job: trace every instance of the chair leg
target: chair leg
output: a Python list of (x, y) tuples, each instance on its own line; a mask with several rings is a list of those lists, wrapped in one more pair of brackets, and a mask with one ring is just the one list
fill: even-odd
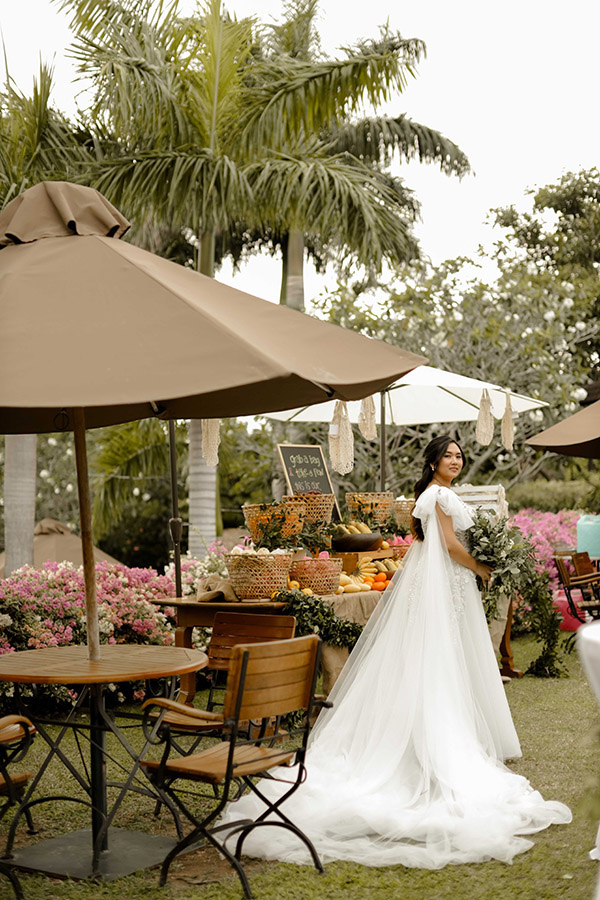
[(208, 840), (221, 854), (225, 856), (237, 873), (241, 881), (245, 896), (249, 900), (253, 900), (253, 897), (248, 879), (240, 859), (231, 853), (227, 848), (224, 843), (217, 841), (209, 832), (205, 832), (205, 836)]
[(8, 878), (12, 885), (17, 900), (24, 900), (24, 894), (19, 880), (12, 868), (0, 861), (0, 873)]

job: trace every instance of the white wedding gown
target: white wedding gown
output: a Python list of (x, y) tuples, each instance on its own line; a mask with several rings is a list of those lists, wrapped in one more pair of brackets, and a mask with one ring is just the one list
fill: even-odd
[[(334, 708), (322, 712), (312, 733), (306, 762), (308, 778), (281, 809), (311, 838), (323, 862), (345, 859), (372, 866), (399, 865), (437, 869), (449, 863), (479, 862), (493, 858), (507, 862), (533, 845), (525, 836), (553, 824), (571, 822), (571, 811), (562, 803), (544, 800), (525, 778), (510, 771), (501, 761), (522, 755), (497, 666), (474, 573), (449, 559), (435, 510), (437, 504), (451, 517), (459, 541), (473, 521), (467, 508), (450, 489), (432, 485), (420, 496), (414, 512), (424, 526), (425, 540), (414, 544), (405, 559), (405, 566), (378, 605), (330, 696)], [(244, 843), (244, 854), (298, 863), (312, 862), (303, 843), (286, 829), (258, 828)], [(223, 820), (256, 817), (265, 807), (251, 794), (231, 805)], [(282, 793), (281, 785), (263, 780), (260, 788), (272, 797)]]

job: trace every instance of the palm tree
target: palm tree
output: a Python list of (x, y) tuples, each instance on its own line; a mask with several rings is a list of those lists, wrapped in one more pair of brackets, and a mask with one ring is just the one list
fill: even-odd
[[(392, 90), (402, 90), (424, 50), (422, 42), (387, 34), (379, 42), (365, 42), (339, 60), (317, 60), (264, 52), (256, 38), (253, 20), (234, 21), (223, 12), (220, 0), (208, 0), (199, 18), (180, 19), (176, 0), (59, 0), (72, 14), (77, 37), (73, 51), (83, 75), (92, 79), (95, 91), (91, 109), (100, 157), (92, 175), (96, 187), (142, 221), (168, 219), (191, 228), (197, 236), (197, 268), (213, 276), (216, 240), (226, 247), (228, 235), (258, 228), (292, 236), (286, 240), (287, 282), (301, 284), (302, 234), (318, 235), (323, 244), (333, 242), (378, 269), (386, 258), (394, 262), (412, 257), (418, 251), (410, 230), (417, 208), (400, 186), (369, 162), (344, 151), (335, 153), (322, 135), (339, 127), (364, 99), (376, 104)], [(210, 472), (198, 460), (201, 450), (192, 428), (190, 447), (190, 476), (207, 480)], [(209, 497), (209, 487), (191, 485), (191, 495)], [(190, 504), (190, 524), (195, 526), (195, 507)], [(294, 305), (302, 308), (301, 290)], [(203, 536), (212, 539), (214, 527)]]
[[(9, 74), (0, 97), (0, 209), (25, 189), (43, 180), (65, 179), (89, 157), (82, 138), (69, 121), (51, 106), (52, 69), (42, 64), (30, 97), (20, 93)], [(6, 563), (6, 574), (27, 563), (33, 564), (33, 540), (36, 488), (36, 435), (7, 435), (5, 446), (4, 485), (4, 504)]]

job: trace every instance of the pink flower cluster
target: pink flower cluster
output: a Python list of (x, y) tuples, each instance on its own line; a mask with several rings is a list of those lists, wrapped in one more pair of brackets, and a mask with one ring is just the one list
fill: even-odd
[(519, 528), (529, 539), (535, 548), (539, 571), (546, 570), (550, 578), (550, 585), (553, 590), (558, 588), (557, 572), (552, 557), (558, 549), (574, 548), (576, 544), (576, 526), (580, 513), (576, 511), (562, 511), (558, 513), (542, 512), (532, 509), (524, 509), (511, 518), (511, 523)]
[[(0, 582), (0, 611), (18, 609), (23, 615), (21, 641), (18, 634), (12, 635), (10, 626), (0, 629), (0, 654), (15, 649), (27, 649), (22, 644), (25, 635), (27, 647), (36, 648), (86, 642), (85, 614), (85, 591), (82, 568), (67, 562), (55, 563), (48, 562), (40, 569), (25, 566)], [(168, 618), (174, 614), (173, 608), (161, 608), (151, 603), (152, 599), (175, 595), (172, 581), (150, 569), (130, 569), (123, 565), (102, 562), (96, 565), (96, 584), (101, 641), (112, 643), (141, 643), (172, 644), (174, 640), (173, 628)]]

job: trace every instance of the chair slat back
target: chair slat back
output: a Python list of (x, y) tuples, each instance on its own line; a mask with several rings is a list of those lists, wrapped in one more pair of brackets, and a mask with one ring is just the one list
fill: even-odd
[(572, 554), (572, 560), (576, 576), (593, 575), (599, 574), (596, 569), (595, 569), (588, 552), (580, 552)]
[(565, 560), (565, 559), (559, 556), (554, 556), (553, 559), (557, 568), (559, 579), (566, 588), (570, 587), (571, 579)]
[(294, 638), (296, 620), (294, 616), (230, 613), (222, 612), (215, 615), (211, 638), (208, 649), (208, 668), (219, 669), (228, 669), (234, 647), (241, 643), (248, 644), (284, 640)]
[(234, 718), (240, 685), (243, 689), (239, 720), (254, 719), (284, 715), (299, 709), (308, 709), (313, 696), (315, 673), (319, 650), (319, 638), (315, 635), (288, 640), (248, 645), (239, 644), (234, 648), (230, 665), (223, 711), (224, 718)]

